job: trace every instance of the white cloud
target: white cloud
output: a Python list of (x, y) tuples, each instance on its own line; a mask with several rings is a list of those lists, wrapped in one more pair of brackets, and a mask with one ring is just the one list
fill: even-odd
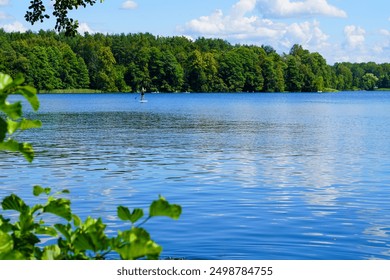
[(252, 13), (256, 11), (256, 5), (260, 0), (240, 0), (233, 6), (228, 14), (224, 14), (222, 10), (217, 10), (209, 16), (204, 16), (192, 20), (179, 30), (186, 34), (210, 37), (216, 37), (231, 40), (237, 40), (240, 42), (251, 44), (268, 44), (276, 48), (282, 49), (284, 51), (288, 51), (292, 45), (297, 43), (305, 47), (310, 47), (318, 50), (329, 45), (327, 41), (329, 37), (320, 29), (320, 25), (318, 21), (308, 21), (290, 24), (279, 22), (264, 18), (260, 18)]
[(347, 17), (346, 12), (338, 8), (327, 3), (327, 0), (310, 0), (296, 1), (292, 2), (289, 0), (257, 0), (257, 5), (260, 12), (262, 14), (266, 17), (274, 18), (278, 18), (306, 16), (320, 15), (334, 17)]
[[(222, 38), (233, 43), (263, 45), (270, 45), (280, 53), (289, 51), (294, 44), (299, 44), (312, 52), (318, 52), (331, 64), (344, 61), (353, 62), (360, 62), (375, 61), (379, 63), (387, 62), (390, 54), (390, 32), (389, 28), (378, 30), (375, 35), (373, 31), (367, 31), (362, 27), (350, 25), (344, 27), (344, 41), (332, 41), (331, 37), (322, 29), (320, 18), (309, 19), (316, 16), (347, 17), (346, 12), (328, 4), (326, 0), (238, 0), (228, 11), (217, 10), (211, 14), (194, 19), (177, 29), (180, 33), (193, 38), (201, 36), (212, 38)], [(287, 20), (279, 20), (283, 17), (291, 17)]]
[(185, 29), (195, 33), (208, 34), (217, 34), (223, 32), (225, 28), (223, 11), (219, 10), (216, 10), (214, 13), (209, 16), (203, 16), (198, 19), (194, 19), (187, 23)]
[(135, 1), (128, 0), (123, 2), (121, 7), (123, 8), (121, 9), (135, 9), (139, 6), (138, 5)]
[(312, 22), (308, 22), (296, 23), (286, 26), (286, 34), (284, 37), (284, 43), (285, 47), (291, 47), (292, 45), (297, 43), (301, 45), (305, 48), (309, 48), (314, 49), (318, 51), (325, 48), (329, 46), (328, 40), (329, 36), (323, 32), (320, 28), (320, 24), (317, 20)]
[(379, 41), (375, 44), (373, 49), (375, 52), (386, 60), (385, 62), (389, 62), (387, 61), (389, 60), (385, 58), (389, 56), (383, 55), (384, 52), (390, 52), (390, 30), (385, 29), (381, 29), (380, 31), (379, 29), (379, 34), (381, 37)]
[(363, 28), (355, 26), (356, 25), (347, 25), (349, 26), (345, 26), (344, 31), (345, 37), (346, 35), (346, 40), (348, 47), (352, 48), (353, 49), (360, 47), (363, 47), (365, 40), (365, 36), (366, 32)]
[(87, 33), (92, 34), (97, 32), (93, 30), (87, 23), (83, 22), (84, 23), (80, 23), (78, 29), (77, 29), (80, 34), (84, 34)]
[(0, 26), (0, 28), (2, 28), (7, 32), (19, 32), (23, 33), (27, 31), (27, 28), (24, 27), (22, 23), (15, 21), (15, 22), (8, 24), (7, 24)]
[(225, 15), (221, 10), (217, 10), (209, 16), (203, 16), (197, 19), (192, 20), (186, 24), (182, 31), (197, 35), (227, 38), (241, 38), (239, 39), (258, 37), (274, 37), (283, 32), (276, 24), (269, 20), (264, 20), (254, 16), (247, 17), (239, 14), (233, 8), (232, 13)]
[(390, 30), (384, 29), (378, 30), (375, 35), (376, 39), (374, 40), (367, 35), (368, 32), (362, 28), (355, 26), (346, 26), (345, 31), (346, 39), (343, 45), (335, 43), (331, 48), (325, 49), (323, 53), (324, 57), (328, 57), (329, 59), (328, 63), (341, 62), (358, 62), (356, 63), (374, 61), (378, 63), (388, 63), (390, 55)]
[(257, 0), (242, 0), (232, 6), (232, 17), (236, 18), (238, 17), (242, 17), (247, 13), (253, 11), (256, 6), (256, 4)]
[(9, 0), (0, 0), (0, 6), (4, 6), (9, 4)]

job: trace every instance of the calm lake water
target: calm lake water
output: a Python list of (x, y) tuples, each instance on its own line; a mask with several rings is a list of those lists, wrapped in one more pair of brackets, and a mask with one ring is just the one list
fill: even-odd
[(69, 95), (40, 95), (41, 109), (35, 117), (43, 120), (43, 128), (22, 133), (19, 137), (34, 144), (37, 154), (33, 163), (29, 164), (21, 157), (0, 155), (0, 197), (14, 191), (33, 203), (32, 186), (36, 184), (57, 189), (70, 189), (73, 210), (83, 218), (89, 215), (103, 217), (112, 232), (125, 227), (116, 216), (116, 205), (147, 208), (150, 202), (162, 194), (169, 202), (183, 205), (183, 214), (178, 221), (158, 217), (145, 225), (156, 242), (164, 246), (162, 257), (196, 259), (390, 259), (390, 92), (335, 94), (147, 94), (148, 103), (140, 104), (138, 95), (129, 94)]

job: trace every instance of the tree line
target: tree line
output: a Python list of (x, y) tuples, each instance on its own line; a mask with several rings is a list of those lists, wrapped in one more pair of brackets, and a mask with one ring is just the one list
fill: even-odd
[(376, 88), (390, 88), (390, 63), (377, 64), (373, 62), (363, 63), (337, 63), (332, 66), (317, 52), (310, 52), (299, 45), (294, 45), (288, 54), (279, 54), (270, 46), (233, 45), (224, 40), (200, 38), (194, 41), (184, 37), (161, 37), (146, 33), (105, 35), (101, 34), (92, 34), (78, 35), (71, 37), (52, 31), (17, 33), (8, 33), (0, 29), (0, 72), (8, 73), (14, 76), (18, 73), (24, 74), (27, 83), (41, 90), (66, 89), (92, 89), (110, 92), (138, 92), (144, 89), (151, 92), (310, 92), (337, 90), (372, 90)]

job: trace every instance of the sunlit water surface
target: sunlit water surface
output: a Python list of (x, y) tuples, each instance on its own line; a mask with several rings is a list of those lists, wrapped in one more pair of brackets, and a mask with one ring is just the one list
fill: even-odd
[(116, 217), (116, 205), (147, 208), (150, 202), (161, 194), (171, 202), (183, 205), (183, 214), (177, 222), (164, 217), (151, 220), (145, 226), (156, 242), (164, 247), (162, 257), (193, 259), (390, 259), (390, 95), (384, 92), (368, 93), (359, 92), (334, 94), (148, 94), (148, 103), (140, 103), (138, 95), (128, 94), (68, 95), (40, 95), (41, 110), (32, 116), (43, 120), (43, 129), (22, 132), (17, 138), (32, 142), (37, 152), (34, 162), (30, 165), (21, 157), (0, 154), (0, 197), (13, 190), (30, 202), (36, 202), (31, 193), (34, 184), (57, 189), (70, 189), (73, 210), (82, 217), (102, 216), (112, 233), (127, 226)]

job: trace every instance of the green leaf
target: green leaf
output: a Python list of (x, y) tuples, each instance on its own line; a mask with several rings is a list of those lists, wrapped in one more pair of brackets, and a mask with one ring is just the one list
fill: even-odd
[(55, 237), (57, 236), (57, 232), (54, 228), (45, 226), (37, 228), (35, 232), (38, 234), (50, 235), (51, 236)]
[[(44, 206), (41, 204), (38, 204), (34, 205), (31, 209), (31, 214), (33, 214), (37, 211), (43, 209)], [(41, 221), (39, 222), (42, 224), (45, 222)]]
[(14, 242), (12, 237), (8, 234), (0, 230), (0, 260), (21, 260), (25, 259), (21, 253), (14, 248)]
[(0, 230), (3, 230), (4, 232), (8, 232), (12, 230), (13, 228), (12, 224), (10, 223), (10, 219), (5, 219), (1, 214), (0, 216)]
[(75, 227), (79, 227), (80, 226), (82, 222), (79, 216), (78, 216), (74, 214), (72, 216), (74, 225)]
[[(19, 222), (20, 230), (24, 233), (34, 230), (34, 229), (37, 225), (38, 224), (34, 223), (34, 218), (31, 212), (29, 211), (22, 211), (19, 216)], [(31, 235), (35, 236), (34, 234)], [(36, 241), (39, 242), (39, 241), (40, 240)]]
[(0, 150), (14, 152), (19, 152), (23, 154), (23, 156), (28, 160), (26, 161), (32, 162), (32, 161), (34, 157), (34, 151), (31, 144), (27, 143), (19, 143), (16, 141), (11, 139), (5, 142), (0, 142)]
[(83, 251), (90, 250), (95, 251), (94, 245), (89, 235), (83, 232), (78, 232), (75, 237), (73, 244), (77, 249), (78, 250)]
[(6, 124), (7, 122), (7, 129), (9, 134), (13, 134), (20, 126), (20, 122), (17, 122), (10, 119), (7, 119)]
[(49, 195), (51, 191), (51, 188), (44, 188), (38, 185), (37, 185), (33, 187), (33, 194), (34, 196), (38, 196), (43, 193), (46, 193), (44, 194)]
[(23, 260), (27, 259), (23, 256), (23, 254), (18, 251), (12, 251), (4, 254), (0, 253), (0, 260)]
[(118, 206), (117, 210), (117, 214), (120, 219), (123, 220), (127, 220), (131, 221), (131, 215), (130, 210), (126, 207), (122, 206)]
[(17, 86), (23, 84), (25, 80), (22, 74), (18, 73), (14, 79), (13, 80), (13, 84)]
[(122, 239), (123, 239), (124, 243), (115, 248), (114, 248), (120, 255), (121, 259), (130, 260), (135, 260), (141, 258), (147, 257), (149, 259), (157, 259), (160, 254), (163, 248), (149, 238), (151, 237), (148, 232), (141, 228), (132, 228), (132, 229), (119, 234)]
[(19, 143), (19, 149), (18, 151), (23, 154), (23, 155), (28, 162), (32, 162), (35, 154), (33, 148), (31, 144), (27, 143)]
[(139, 220), (139, 219), (143, 217), (144, 213), (142, 209), (134, 209), (131, 216), (131, 222), (134, 223)]
[(150, 206), (149, 215), (150, 217), (157, 216), (166, 216), (176, 220), (180, 217), (182, 210), (181, 206), (179, 205), (173, 204), (169, 204), (169, 202), (165, 200), (165, 198), (161, 196), (160, 196), (159, 200), (155, 200)]
[(54, 260), (58, 259), (61, 254), (61, 251), (58, 245), (48, 245), (50, 246), (45, 246), (43, 252), (42, 256), (42, 260)]
[(13, 83), (13, 79), (11, 78), (12, 77), (6, 74), (0, 73), (0, 91), (6, 89), (6, 87), (11, 85)]
[(131, 216), (131, 222), (134, 223), (139, 220), (139, 219), (143, 217), (144, 213), (142, 209), (134, 209)]
[(37, 90), (34, 88), (30, 86), (21, 86), (23, 87), (18, 87), (16, 93), (19, 93), (23, 95), (30, 104), (34, 111), (36, 111), (38, 110), (40, 105), (39, 100), (37, 96)]
[(69, 221), (72, 219), (72, 215), (70, 205), (70, 201), (67, 199), (61, 198), (50, 201), (43, 209), (43, 212), (51, 213), (61, 217), (64, 218)]
[(41, 127), (42, 124), (41, 121), (37, 120), (31, 120), (23, 119), (22, 121), (18, 122), (8, 119), (7, 122), (8, 128), (8, 132), (9, 134), (13, 134), (17, 129), (25, 130), (33, 128), (37, 128)]
[(144, 214), (142, 209), (134, 209), (132, 213), (130, 213), (130, 211), (127, 207), (121, 206), (120, 205), (117, 209), (117, 213), (118, 217), (122, 220), (127, 220), (132, 222), (133, 223), (134, 223), (144, 216)]
[(84, 223), (80, 227), (76, 232), (74, 241), (74, 245), (77, 249), (82, 251), (85, 250), (91, 250), (95, 252), (100, 251), (106, 250), (108, 248), (109, 240), (106, 235), (104, 231), (107, 226), (102, 222), (101, 218), (95, 219), (88, 217)]
[(69, 243), (71, 240), (71, 228), (70, 224), (67, 224), (66, 226), (62, 224), (55, 224), (54, 226), (65, 238)]
[(23, 119), (20, 123), (20, 128), (21, 130), (25, 130), (34, 128), (38, 128), (42, 126), (42, 124), (40, 120), (31, 120)]
[(0, 254), (8, 253), (9, 252), (13, 250), (13, 241), (12, 237), (8, 234), (0, 230)]
[(2, 104), (0, 104), (0, 110), (1, 110), (9, 117), (15, 120), (20, 118), (22, 115), (22, 106), (21, 102), (10, 103), (6, 102)]
[(1, 205), (2, 205), (3, 210), (15, 210), (21, 213), (29, 209), (29, 208), (21, 198), (14, 194), (11, 194), (11, 195), (4, 198)]

